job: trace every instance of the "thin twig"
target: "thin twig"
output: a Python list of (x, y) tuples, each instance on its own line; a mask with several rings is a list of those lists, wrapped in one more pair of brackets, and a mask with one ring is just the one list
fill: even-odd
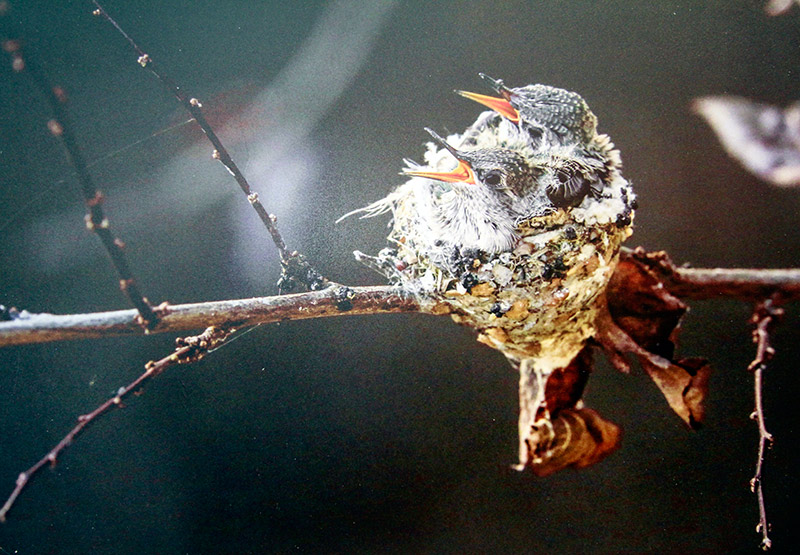
[(756, 529), (762, 534), (761, 548), (766, 551), (773, 545), (769, 535), (769, 524), (767, 520), (763, 489), (763, 480), (762, 471), (766, 449), (773, 445), (773, 436), (766, 430), (762, 396), (763, 373), (769, 361), (773, 358), (775, 351), (771, 345), (770, 334), (774, 326), (783, 315), (783, 309), (776, 307), (773, 299), (767, 299), (757, 305), (751, 318), (751, 322), (755, 327), (753, 331), (753, 340), (757, 347), (756, 356), (747, 369), (754, 373), (754, 387), (755, 409), (750, 417), (758, 422), (759, 442), (756, 467), (754, 475), (750, 482), (751, 490), (757, 495), (759, 510), (759, 523)]
[(146, 364), (144, 373), (126, 386), (119, 388), (115, 395), (107, 400), (89, 413), (78, 416), (77, 423), (57, 445), (32, 466), (18, 476), (15, 487), (10, 495), (0, 510), (0, 522), (5, 522), (6, 516), (21, 492), (30, 481), (34, 475), (48, 463), (55, 465), (58, 457), (72, 442), (75, 437), (88, 425), (101, 415), (116, 407), (122, 407), (122, 400), (146, 381), (158, 375), (171, 366), (195, 362), (203, 358), (206, 354), (220, 346), (227, 338), (233, 330), (228, 330), (209, 326), (201, 335), (176, 339), (177, 347), (173, 353), (157, 361), (151, 361)]
[[(149, 329), (156, 325), (158, 318), (139, 288), (124, 253), (124, 243), (112, 233), (109, 221), (104, 212), (102, 206), (104, 195), (95, 185), (80, 147), (68, 112), (66, 108), (67, 96), (62, 87), (52, 86), (36, 61), (29, 56), (23, 56), (22, 45), (19, 34), (15, 32), (16, 36), (2, 37), (3, 50), (10, 55), (14, 72), (26, 72), (44, 95), (52, 110), (54, 117), (47, 124), (51, 134), (60, 139), (66, 150), (70, 162), (76, 173), (88, 211), (85, 218), (87, 228), (97, 234), (109, 255), (120, 279), (120, 288), (137, 310), (140, 317), (140, 324)], [(9, 5), (4, 2), (4, 7), (0, 12), (0, 22), (10, 27), (14, 24), (7, 15)]]
[(280, 292), (291, 292), (300, 282), (310, 290), (320, 290), (328, 285), (328, 281), (320, 274), (296, 251), (289, 251), (278, 228), (275, 215), (269, 214), (261, 202), (258, 193), (252, 190), (248, 181), (232, 158), (215, 132), (204, 116), (201, 102), (196, 98), (188, 96), (153, 60), (133, 39), (106, 11), (97, 0), (92, 0), (96, 8), (93, 13), (104, 18), (124, 37), (136, 53), (138, 63), (152, 73), (174, 96), (196, 121), (213, 146), (212, 158), (220, 161), (234, 178), (268, 231), (278, 251), (283, 269), (283, 275), (279, 283)]

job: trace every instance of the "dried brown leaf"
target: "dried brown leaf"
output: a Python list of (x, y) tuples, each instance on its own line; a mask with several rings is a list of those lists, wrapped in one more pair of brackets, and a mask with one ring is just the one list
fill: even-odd
[(548, 378), (545, 389), (545, 403), (547, 408), (551, 413), (555, 413), (562, 409), (574, 407), (581, 398), (587, 381), (593, 367), (592, 352), (591, 348), (585, 347), (566, 368), (553, 372)]
[[(625, 257), (621, 260), (608, 288), (606, 297), (607, 305), (600, 313), (597, 320), (598, 333), (595, 338), (616, 368), (627, 373), (631, 368), (625, 355), (632, 354), (657, 385), (672, 409), (692, 428), (698, 427), (704, 416), (704, 400), (707, 394), (707, 384), (710, 373), (710, 367), (705, 360), (692, 358), (674, 360), (674, 350), (681, 317), (686, 311), (686, 305), (667, 291), (657, 276), (647, 264), (637, 258), (633, 256)], [(648, 260), (649, 264), (657, 264), (659, 259)]]
[(633, 258), (622, 258), (609, 283), (607, 291), (608, 308), (614, 322), (638, 344), (649, 351), (668, 358), (673, 357), (675, 340), (680, 321), (688, 308), (683, 302), (669, 293), (657, 277), (639, 261)]
[(546, 476), (568, 467), (583, 468), (599, 462), (619, 446), (621, 435), (621, 429), (613, 423), (605, 420), (594, 410), (586, 408), (580, 409), (567, 409), (560, 411), (552, 421), (552, 437), (547, 450), (539, 455), (530, 465), (532, 472), (538, 476)]
[(677, 414), (692, 428), (698, 428), (703, 419), (704, 415), (703, 402), (707, 394), (707, 385), (710, 374), (710, 367), (703, 359), (688, 359), (671, 362), (664, 358), (645, 351), (636, 355), (642, 367), (657, 385), (673, 410)]

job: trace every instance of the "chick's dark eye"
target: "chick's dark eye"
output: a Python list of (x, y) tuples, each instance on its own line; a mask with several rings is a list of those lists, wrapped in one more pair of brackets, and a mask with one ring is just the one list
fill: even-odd
[(543, 131), (536, 127), (528, 127), (528, 131), (531, 141), (533, 145), (537, 145), (541, 140), (543, 136)]
[(498, 171), (490, 171), (485, 175), (484, 180), (487, 185), (494, 186), (500, 185), (502, 181), (502, 174)]

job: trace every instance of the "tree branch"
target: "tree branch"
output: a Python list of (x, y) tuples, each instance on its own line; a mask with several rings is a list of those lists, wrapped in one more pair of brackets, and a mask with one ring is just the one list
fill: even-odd
[(82, 151), (66, 106), (67, 96), (63, 89), (50, 83), (45, 73), (31, 56), (23, 57), (22, 43), (10, 17), (6, 15), (9, 6), (5, 2), (0, 14), (0, 23), (10, 28), (15, 36), (6, 37), (4, 31), (0, 36), (2, 40), (2, 49), (11, 56), (13, 70), (18, 73), (25, 71), (46, 99), (54, 116), (46, 123), (50, 133), (61, 141), (65, 149), (69, 161), (75, 172), (87, 209), (85, 220), (87, 228), (99, 237), (111, 260), (119, 276), (119, 287), (139, 313), (139, 326), (151, 329), (157, 323), (158, 317), (147, 299), (140, 290), (124, 252), (125, 244), (112, 232), (109, 220), (102, 207), (104, 196), (102, 192), (95, 184)]
[[(334, 316), (422, 311), (419, 304), (394, 286), (351, 287), (336, 285), (319, 291), (282, 296), (216, 301), (159, 307), (161, 318), (158, 324), (150, 333), (187, 331), (212, 326), (230, 326), (238, 328), (272, 322)], [(777, 295), (783, 303), (800, 299), (800, 269), (692, 269), (674, 267), (664, 252), (648, 253), (641, 249), (624, 249), (620, 256), (641, 260), (657, 273), (666, 288), (677, 297), (694, 300), (728, 298), (750, 301)], [(131, 310), (69, 315), (35, 314), (16, 312), (11, 321), (0, 322), (0, 347), (14, 345), (142, 333), (141, 327), (135, 322), (136, 312)]]
[[(401, 312), (416, 312), (420, 310), (418, 303), (394, 287), (356, 287), (332, 286), (323, 290), (289, 295), (208, 302), (159, 307), (162, 317), (151, 333), (184, 331), (203, 328), (208, 326), (243, 327), (272, 322), (333, 316)], [(141, 327), (136, 324), (136, 310), (121, 310), (117, 311), (69, 315), (31, 314), (24, 311), (16, 313), (12, 320), (0, 323), (0, 347), (5, 346), (66, 340), (84, 339), (142, 333)]]
[(702, 268), (677, 267), (664, 251), (646, 252), (641, 246), (634, 249), (623, 248), (620, 255), (622, 259), (628, 258), (636, 260), (644, 264), (653, 271), (670, 293), (682, 299), (699, 300), (726, 298), (732, 298), (744, 301), (758, 302), (777, 293), (784, 302), (800, 300), (800, 269)]

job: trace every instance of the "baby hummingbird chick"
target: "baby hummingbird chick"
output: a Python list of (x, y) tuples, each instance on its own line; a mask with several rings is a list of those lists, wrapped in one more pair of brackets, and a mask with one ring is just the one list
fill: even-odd
[[(428, 185), (432, 190), (428, 205), (420, 208), (426, 210), (430, 228), (423, 231), (423, 236), (415, 237), (420, 230), (414, 222), (407, 222), (412, 226), (403, 230), (403, 237), (432, 248), (446, 244), (462, 249), (473, 249), (493, 253), (506, 251), (515, 243), (517, 222), (524, 217), (522, 202), (525, 197), (534, 194), (535, 183), (533, 173), (524, 157), (516, 151), (500, 148), (460, 151), (455, 149), (431, 129), (425, 128), (436, 143), (448, 152), (457, 162), (456, 168), (450, 171), (425, 171), (418, 169), (404, 169), (403, 175), (435, 181)], [(403, 224), (396, 220), (396, 227)]]
[(597, 134), (597, 119), (584, 100), (579, 94), (562, 89), (546, 85), (537, 84), (511, 89), (501, 81), (479, 72), (480, 77), (487, 81), (500, 97), (495, 97), (464, 91), (455, 91), (460, 95), (485, 105), (514, 125), (518, 127), (529, 147), (535, 151), (563, 145), (589, 144)]
[[(547, 474), (565, 466), (590, 464), (608, 453), (616, 443), (616, 427), (579, 405), (581, 383), (575, 397), (552, 399), (546, 395), (548, 383), (561, 383), (575, 375), (576, 364), (585, 356), (584, 346), (596, 332), (595, 319), (602, 307), (604, 291), (617, 262), (620, 244), (631, 234), (633, 192), (619, 171), (619, 160), (606, 137), (596, 133), (596, 119), (579, 95), (539, 84), (512, 90), (493, 80), (502, 98), (491, 107), (503, 114), (484, 116), (462, 135), (452, 135), (445, 140), (432, 131), (424, 166), (408, 161), (403, 174), (412, 178), (386, 197), (358, 211), (369, 217), (391, 211), (393, 218), (388, 247), (373, 258), (356, 251), (356, 258), (382, 273), (418, 300), (423, 311), (439, 314), (449, 313), (455, 321), (476, 329), (479, 341), (501, 351), (520, 373), (519, 468), (532, 468), (536, 474)], [(566, 445), (579, 436), (584, 437), (580, 453)], [(533, 127), (541, 130), (540, 141), (531, 140)]]

